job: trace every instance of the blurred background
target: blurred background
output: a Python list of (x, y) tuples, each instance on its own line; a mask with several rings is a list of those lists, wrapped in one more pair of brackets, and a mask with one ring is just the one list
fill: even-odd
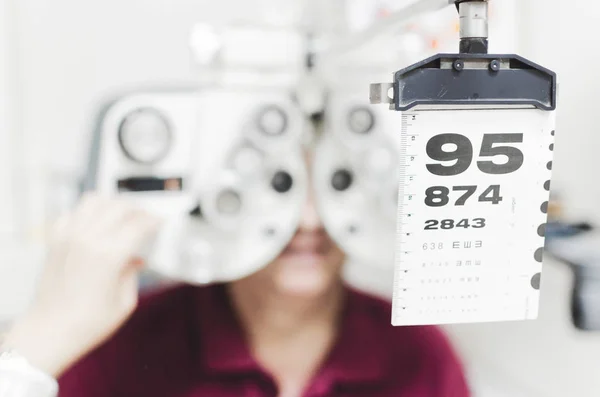
[[(388, 81), (394, 71), (438, 52), (456, 52), (458, 45), (457, 15), (455, 8), (437, 6), (445, 1), (375, 0), (125, 0), (83, 1), (65, 0), (0, 0), (0, 324), (7, 323), (24, 309), (31, 295), (43, 256), (46, 230), (57, 215), (74, 205), (88, 161), (88, 149), (99, 109), (107, 99), (127, 91), (148, 87), (189, 87), (207, 79), (215, 51), (210, 28), (229, 26), (249, 26), (261, 32), (286, 30), (319, 32), (309, 43), (321, 54), (324, 77), (339, 74), (363, 83)], [(551, 212), (561, 236), (578, 234), (581, 222), (592, 226), (600, 222), (600, 190), (596, 150), (600, 145), (600, 135), (596, 134), (595, 90), (600, 83), (594, 67), (598, 54), (591, 48), (600, 19), (600, 2), (571, 2), (567, 7), (562, 2), (538, 0), (491, 0), (490, 53), (516, 53), (559, 73), (559, 104)], [(575, 280), (572, 266), (594, 261), (600, 240), (591, 239), (558, 255), (545, 257), (540, 320), (524, 323), (489, 324), (447, 327), (466, 363), (477, 397), (600, 396), (600, 332), (587, 332), (573, 326), (571, 304)], [(286, 55), (256, 47), (237, 48), (229, 56), (237, 62), (260, 62), (259, 69), (271, 61), (292, 69), (304, 63), (305, 41), (284, 44)], [(346, 276), (357, 286), (385, 297), (391, 293), (390, 278), (361, 273), (362, 266), (349, 263)], [(411, 3), (428, 3), (419, 14), (402, 25), (380, 31), (376, 38), (358, 46), (372, 28), (385, 27), (391, 14)], [(261, 82), (261, 71), (249, 77), (238, 74), (218, 78)], [(584, 252), (583, 258), (570, 259), (571, 251)], [(600, 303), (592, 309), (600, 313)], [(333, 80), (332, 86), (344, 84)]]

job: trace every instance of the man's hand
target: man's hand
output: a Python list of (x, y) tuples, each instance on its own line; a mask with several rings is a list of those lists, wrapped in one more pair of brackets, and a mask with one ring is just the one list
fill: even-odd
[(127, 320), (137, 305), (137, 275), (144, 262), (137, 255), (158, 229), (159, 220), (125, 202), (102, 198), (90, 194), (84, 198), (74, 213), (59, 221), (51, 238), (47, 260), (33, 305), (9, 332), (4, 345), (17, 351), (29, 360), (31, 364), (51, 375), (57, 377), (80, 358), (109, 337)]

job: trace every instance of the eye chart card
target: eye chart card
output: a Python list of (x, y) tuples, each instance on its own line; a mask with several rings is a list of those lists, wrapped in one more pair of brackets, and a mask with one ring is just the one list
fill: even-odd
[(398, 326), (523, 320), (537, 318), (546, 220), (549, 196), (554, 136), (554, 113), (535, 109), (494, 109), (464, 110), (446, 108), (413, 110), (402, 115), (402, 154), (404, 161), (401, 167), (392, 324)]

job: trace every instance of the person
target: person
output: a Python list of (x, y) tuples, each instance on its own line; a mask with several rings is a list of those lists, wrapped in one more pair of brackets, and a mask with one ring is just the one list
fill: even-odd
[(383, 300), (357, 291), (346, 285), (341, 277), (345, 255), (326, 233), (317, 212), (311, 192), (307, 200), (297, 232), (285, 250), (265, 268), (239, 281), (208, 286), (173, 285), (138, 298), (136, 276), (144, 262), (135, 255), (160, 225), (160, 221), (118, 200), (87, 194), (72, 215), (59, 222), (34, 304), (9, 333), (5, 343), (26, 358), (32, 365), (59, 380), (60, 397), (102, 396), (187, 397), (267, 396), (289, 397), (354, 396), (379, 397), (468, 397), (470, 393), (461, 363), (445, 335), (436, 326), (391, 327), (391, 305)]

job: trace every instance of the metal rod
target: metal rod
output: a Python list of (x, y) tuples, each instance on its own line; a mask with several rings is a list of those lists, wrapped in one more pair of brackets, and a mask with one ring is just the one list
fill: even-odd
[(488, 0), (465, 0), (458, 3), (460, 19), (460, 53), (487, 53), (488, 49), (489, 23), (488, 20), (488, 12), (489, 8)]
[(469, 2), (464, 2), (459, 5), (460, 23), (460, 39), (471, 38), (488, 38), (488, 1), (471, 1)]

